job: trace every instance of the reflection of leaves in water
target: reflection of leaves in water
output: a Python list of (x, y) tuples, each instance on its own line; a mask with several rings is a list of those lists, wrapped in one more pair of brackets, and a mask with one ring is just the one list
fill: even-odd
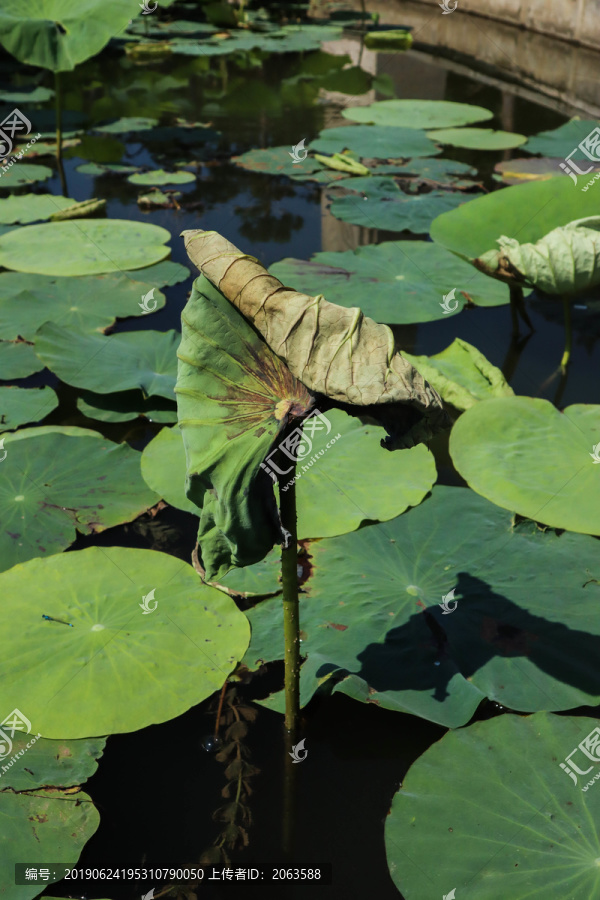
[(280, 211), (279, 201), (286, 199), (293, 200), (297, 195), (297, 191), (293, 185), (282, 180), (269, 180), (268, 190), (264, 190), (265, 182), (261, 176), (252, 176), (250, 184), (250, 192), (254, 199), (254, 202), (235, 207), (236, 213), (242, 223), (239, 228), (240, 234), (249, 240), (258, 241), (272, 241), (283, 243), (290, 241), (292, 233), (301, 229), (304, 222), (304, 217), (289, 210), (290, 203), (286, 204), (287, 208)]

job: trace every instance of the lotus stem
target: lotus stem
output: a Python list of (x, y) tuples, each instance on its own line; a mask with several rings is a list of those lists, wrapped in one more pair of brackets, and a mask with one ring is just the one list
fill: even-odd
[(566, 296), (563, 296), (563, 302), (565, 326), (565, 347), (561, 361), (560, 366), (561, 369), (565, 370), (570, 360), (572, 345), (572, 323), (570, 297)]
[[(297, 569), (297, 525), (296, 496), (294, 479), (296, 467), (294, 463), (292, 471), (279, 476), (280, 515), (282, 527), (287, 534), (287, 544), (282, 549), (282, 561), (281, 565), (283, 596), (284, 636), (285, 747), (284, 780), (283, 850), (287, 857), (292, 852), (295, 812), (296, 780), (296, 767), (291, 756), (293, 746), (297, 743), (300, 713), (300, 698), (299, 679), (300, 675), (298, 582)], [(291, 483), (283, 492), (284, 482)]]
[(513, 337), (519, 336), (519, 330), (518, 317), (520, 316), (532, 333), (534, 328), (528, 315), (525, 305), (523, 295), (523, 290), (521, 285), (509, 285)]
[(56, 129), (56, 157), (58, 170), (63, 196), (68, 196), (62, 157), (62, 109), (61, 72), (54, 72), (55, 90), (55, 107)]

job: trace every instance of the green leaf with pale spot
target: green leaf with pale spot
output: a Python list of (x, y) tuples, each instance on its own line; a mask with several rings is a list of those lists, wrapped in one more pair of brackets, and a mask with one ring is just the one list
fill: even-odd
[(176, 351), (179, 335), (176, 331), (165, 332), (143, 331), (120, 333), (109, 336), (94, 333), (90, 334), (74, 328), (66, 329), (52, 322), (47, 322), (38, 329), (35, 338), (35, 352), (45, 365), (66, 383), (102, 394), (139, 388), (143, 391), (145, 396), (158, 395), (173, 400), (177, 368)]
[(342, 116), (357, 122), (414, 129), (447, 128), (487, 120), (493, 117), (493, 112), (478, 106), (447, 101), (427, 100), (392, 99), (373, 103), (368, 106), (354, 107), (342, 110)]
[(171, 252), (165, 244), (171, 237), (170, 232), (160, 226), (128, 220), (108, 219), (92, 219), (27, 226), (13, 230), (0, 236), (0, 265), (17, 271), (53, 275), (75, 276), (142, 268), (165, 259)]
[(140, 455), (126, 444), (115, 444), (94, 431), (70, 426), (41, 426), (5, 434), (3, 438), (6, 457), (1, 463), (0, 500), (0, 571), (32, 558), (59, 553), (74, 541), (78, 531), (84, 534), (94, 534), (118, 524), (131, 521), (157, 503), (159, 498), (145, 486), (140, 473)]
[(526, 397), (492, 399), (475, 406), (459, 419), (451, 432), (450, 451), (455, 466), (471, 488), (498, 505), (550, 526), (588, 534), (600, 535), (600, 470), (594, 456), (595, 448), (600, 449), (600, 406), (579, 404), (570, 406), (561, 412), (546, 400)]
[(514, 396), (513, 392), (500, 369), (492, 365), (476, 347), (459, 338), (455, 339), (444, 351), (432, 356), (414, 356), (405, 352), (404, 355), (438, 392), (444, 401), (451, 404), (457, 409), (463, 411), (480, 401), (496, 396)]
[[(10, 685), (11, 703), (24, 712), (35, 730), (45, 737), (66, 739), (135, 731), (177, 717), (221, 688), (249, 645), (249, 622), (226, 594), (203, 585), (193, 568), (176, 557), (154, 551), (117, 547), (92, 548), (28, 562), (0, 575), (0, 588), (6, 620), (5, 638), (13, 649), (3, 668), (3, 683)], [(43, 614), (69, 622), (73, 627), (41, 618)], [(143, 600), (152, 611), (146, 614), (141, 607)], [(25, 654), (29, 664), (21, 665)]]
[(55, 393), (51, 388), (46, 386), (40, 389), (31, 389), (16, 387), (0, 387), (0, 432), (15, 429), (22, 424), (40, 421), (58, 406), (58, 399)]
[[(587, 536), (539, 530), (532, 522), (516, 527), (510, 514), (465, 488), (437, 486), (423, 503), (393, 520), (308, 545), (313, 569), (300, 604), (301, 652), (309, 665), (301, 679), (301, 703), (305, 706), (324, 680), (333, 677), (340, 691), (385, 708), (411, 713), (448, 727), (466, 725), (484, 696), (519, 711), (562, 710), (600, 702), (600, 674), (596, 663), (600, 649), (600, 623), (596, 615), (600, 586), (585, 583), (600, 576), (597, 540)], [(244, 663), (254, 669), (263, 661), (284, 658), (281, 600), (265, 600), (248, 612), (253, 636)], [(489, 400), (472, 407), (475, 411), (489, 404), (514, 401)], [(439, 606), (447, 595), (451, 613), (444, 613)], [(282, 700), (278, 694), (270, 705)]]
[[(595, 741), (599, 721), (588, 717), (568, 717), (539, 713), (525, 718), (506, 714), (450, 733), (432, 745), (411, 766), (395, 796), (385, 824), (386, 853), (391, 876), (405, 900), (437, 900), (456, 891), (456, 900), (561, 900), (590, 900), (600, 894), (600, 841), (596, 824), (600, 815), (600, 789), (594, 786), (584, 793), (585, 775), (573, 782), (559, 764), (575, 750), (572, 761), (592, 778), (598, 775), (597, 753), (589, 743), (585, 754), (580, 748), (588, 735)], [(435, 851), (435, 865), (431, 865), (433, 847)]]

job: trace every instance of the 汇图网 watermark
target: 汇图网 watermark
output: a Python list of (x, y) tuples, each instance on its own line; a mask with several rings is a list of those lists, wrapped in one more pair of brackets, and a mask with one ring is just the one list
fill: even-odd
[[(587, 175), (595, 168), (593, 165), (583, 171), (572, 159), (573, 155), (579, 151), (585, 155), (589, 160), (596, 163), (600, 163), (600, 127), (595, 127), (578, 145), (565, 159), (565, 163), (558, 164), (572, 179), (575, 185), (577, 185), (578, 175)], [(600, 179), (600, 173), (598, 173), (581, 190), (585, 192), (592, 185), (594, 181)]]
[[(600, 727), (595, 727), (584, 739), (565, 759), (565, 762), (558, 765), (565, 771), (577, 787), (578, 781), (577, 775), (583, 776), (588, 775), (594, 767), (593, 764), (583, 771), (571, 758), (579, 751), (587, 758), (583, 761), (583, 765), (587, 765), (587, 762), (600, 763)], [(585, 793), (600, 776), (600, 771), (593, 776), (595, 777), (580, 789)]]
[[(309, 459), (313, 446), (312, 440), (317, 432), (325, 430), (325, 436), (331, 432), (331, 424), (327, 418), (316, 409), (303, 422), (302, 426), (298, 427), (270, 452), (261, 466), (272, 478), (273, 483), (277, 483), (277, 475), (285, 475), (292, 471), (295, 464), (306, 460), (306, 464), (302, 466), (302, 472), (297, 473), (281, 490), (285, 491), (309, 469), (319, 457), (323, 455), (341, 436), (340, 432), (328, 442), (326, 446)], [(293, 462), (286, 470), (281, 468), (272, 460), (279, 450)]]
[(11, 756), (13, 749), (13, 740), (15, 732), (18, 731), (30, 734), (31, 730), (31, 723), (16, 707), (0, 724), (0, 760), (6, 760), (6, 765), (0, 763), (0, 778), (11, 767), (18, 757), (23, 756), (26, 751), (41, 737), (40, 733), (27, 743), (26, 747), (19, 751), (13, 756)]

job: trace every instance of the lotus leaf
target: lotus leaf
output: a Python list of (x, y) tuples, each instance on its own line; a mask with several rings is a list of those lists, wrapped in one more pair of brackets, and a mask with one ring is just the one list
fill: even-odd
[(54, 97), (54, 91), (45, 87), (39, 86), (30, 91), (18, 92), (20, 91), (0, 91), (0, 103), (42, 103)]
[(368, 31), (364, 36), (364, 46), (371, 50), (380, 50), (390, 52), (396, 50), (401, 51), (408, 50), (412, 46), (413, 40), (411, 33), (408, 31), (399, 29), (384, 31)]
[[(595, 614), (600, 588), (586, 583), (600, 575), (596, 539), (586, 536), (542, 531), (530, 522), (515, 526), (512, 515), (464, 488), (435, 486), (431, 497), (396, 519), (309, 545), (312, 569), (301, 603), (302, 655), (308, 657), (301, 670), (301, 703), (306, 704), (321, 684), (335, 674), (337, 689), (367, 703), (414, 714), (452, 728), (467, 724), (484, 696), (521, 711), (562, 710), (600, 702), (600, 677), (596, 661), (600, 650), (600, 625)], [(253, 638), (243, 663), (255, 669), (261, 660), (283, 659), (282, 609), (280, 599), (263, 601), (248, 612)], [(515, 400), (483, 401), (458, 419), (457, 428), (465, 417), (489, 404)], [(276, 694), (269, 704), (279, 709), (283, 694)], [(439, 606), (446, 598), (452, 614), (443, 613)]]
[(176, 406), (167, 400), (157, 396), (145, 398), (140, 390), (111, 393), (103, 395), (88, 391), (84, 391), (77, 401), (77, 406), (81, 413), (89, 418), (105, 422), (122, 422), (129, 421), (143, 415), (150, 421), (165, 423), (173, 423), (177, 421)]
[(55, 72), (73, 70), (75, 66), (100, 52), (113, 36), (126, 27), (135, 11), (118, 0), (2, 0), (0, 11), (0, 40), (5, 49), (23, 63), (39, 66)]
[(481, 107), (448, 101), (392, 99), (373, 103), (369, 106), (353, 107), (342, 111), (343, 116), (356, 122), (415, 129), (446, 128), (487, 120), (493, 117), (493, 113)]
[(401, 158), (428, 157), (438, 155), (442, 151), (420, 130), (400, 127), (356, 125), (354, 126), (341, 126), (323, 130), (318, 138), (310, 143), (310, 150), (322, 153), (331, 154), (348, 149), (353, 150), (358, 156), (368, 158), (397, 159)]
[[(231, 162), (242, 168), (263, 173), (276, 175), (280, 174), (292, 177), (299, 175), (307, 175), (318, 170), (322, 170), (322, 166), (313, 158), (307, 156), (299, 162), (293, 162), (291, 147), (277, 147), (273, 148), (252, 150), (241, 155), (232, 157)], [(298, 153), (302, 155), (302, 148), (299, 148)]]
[(54, 391), (49, 387), (44, 387), (40, 389), (30, 389), (15, 387), (0, 387), (0, 432), (14, 429), (23, 424), (40, 421), (58, 406), (58, 399)]
[(586, 193), (574, 190), (571, 179), (563, 176), (541, 181), (507, 187), (466, 203), (457, 209), (443, 214), (433, 222), (430, 231), (431, 237), (452, 251), (472, 261), (493, 248), (500, 234), (517, 239), (522, 243), (534, 243), (553, 229), (578, 219), (598, 214), (598, 199), (592, 190)]
[(188, 256), (203, 273), (261, 334), (266, 343), (288, 368), (311, 392), (322, 394), (332, 402), (378, 418), (390, 435), (389, 450), (412, 446), (447, 426), (447, 418), (438, 395), (403, 359), (388, 328), (369, 319), (357, 308), (346, 309), (326, 301), (322, 296), (312, 297), (286, 288), (257, 262), (215, 232), (197, 230), (183, 232)]
[[(29, 735), (17, 730), (11, 739), (12, 747), (9, 760), (17, 756), (11, 764), (3, 760), (0, 764), (8, 765), (8, 771), (1, 773), (3, 789), (9, 788), (15, 791), (24, 791), (51, 785), (66, 788), (81, 784), (94, 774), (98, 767), (97, 759), (102, 755), (106, 742), (105, 738), (94, 738), (85, 740), (57, 741), (48, 740), (40, 737), (31, 746), (26, 747), (36, 735), (33, 731)], [(20, 751), (26, 751), (26, 756), (19, 756)]]
[(4, 570), (31, 558), (59, 553), (75, 540), (77, 530), (85, 534), (97, 533), (115, 525), (130, 521), (158, 502), (158, 497), (145, 486), (140, 473), (140, 455), (126, 444), (115, 444), (105, 439), (97, 432), (69, 426), (41, 426), (5, 434), (3, 438), (6, 456), (2, 462), (2, 481), (0, 485), (0, 569)]
[(12, 190), (39, 181), (44, 181), (53, 175), (52, 169), (46, 166), (18, 162), (18, 164), (13, 164), (0, 167), (0, 188), (8, 190)]
[(143, 132), (152, 130), (158, 123), (158, 119), (147, 117), (122, 117), (108, 124), (94, 126), (94, 131), (110, 134), (124, 134), (134, 132)]
[[(176, 717), (220, 688), (248, 647), (249, 627), (245, 617), (226, 594), (202, 585), (194, 569), (175, 557), (154, 551), (116, 547), (93, 547), (76, 552), (33, 560), (0, 575), (0, 583), (8, 626), (5, 637), (15, 649), (4, 665), (3, 679), (13, 704), (25, 713), (36, 731), (49, 738), (77, 738), (133, 731)], [(42, 615), (49, 615), (72, 624), (43, 620)], [(154, 612), (145, 615), (140, 607), (143, 600)], [(26, 652), (28, 665), (24, 667), (17, 657)]]
[(179, 335), (174, 331), (165, 332), (145, 331), (118, 333), (109, 337), (95, 333), (91, 334), (75, 328), (66, 329), (52, 322), (47, 322), (38, 329), (35, 338), (35, 352), (48, 368), (68, 384), (102, 394), (139, 388), (143, 391), (145, 396), (158, 395), (173, 400), (176, 376), (176, 351)]
[(525, 143), (527, 139), (524, 135), (491, 129), (477, 128), (452, 128), (426, 132), (427, 136), (437, 142), (456, 147), (478, 150), (488, 150), (492, 151), (508, 149), (518, 147)]
[[(586, 717), (568, 717), (539, 713), (525, 718), (507, 714), (449, 733), (428, 749), (411, 767), (394, 799), (385, 827), (387, 857), (392, 879), (406, 900), (442, 897), (443, 891), (459, 900), (497, 900), (501, 896), (517, 900), (584, 900), (597, 896), (600, 890), (600, 842), (596, 825), (600, 811), (600, 791), (590, 790), (583, 798), (559, 764), (572, 750), (579, 765), (590, 770), (590, 778), (597, 770), (594, 756), (579, 749), (588, 731), (594, 740), (599, 720)], [(435, 866), (431, 865), (431, 847), (435, 847)]]
[(520, 244), (517, 240), (503, 236), (498, 239), (500, 250), (484, 255), (481, 261), (487, 261), (493, 268), (509, 266), (517, 270), (517, 277), (521, 276), (528, 284), (548, 294), (571, 294), (591, 288), (600, 283), (600, 216), (584, 218), (553, 230), (535, 243)]
[(396, 232), (409, 231), (416, 234), (428, 233), (433, 220), (444, 211), (452, 210), (470, 200), (474, 195), (465, 195), (459, 192), (433, 190), (427, 193), (409, 194), (403, 193), (393, 179), (382, 177), (371, 177), (345, 181), (338, 185), (363, 194), (362, 198), (349, 195), (332, 200), (330, 210), (333, 215), (344, 221), (370, 228), (377, 228)]
[[(15, 861), (35, 861), (39, 864), (61, 863), (72, 866), (76, 863), (85, 844), (98, 828), (100, 817), (89, 796), (83, 792), (74, 793), (54, 788), (23, 793), (0, 792), (0, 829), (3, 839), (0, 843), (0, 866), (3, 872), (14, 872)], [(29, 900), (40, 893), (40, 885), (35, 883), (17, 886), (13, 883), (8, 887), (10, 900)]]
[(33, 272), (46, 275), (62, 275), (75, 276), (142, 268), (165, 259), (171, 251), (164, 244), (171, 236), (167, 230), (158, 226), (127, 220), (96, 220), (65, 222), (27, 226), (12, 230), (0, 237), (0, 265), (20, 272)]
[(58, 210), (73, 206), (73, 200), (49, 194), (24, 194), (26, 195), (13, 196), (0, 200), (0, 224), (25, 223), (47, 219)]
[(446, 290), (448, 294), (448, 285), (459, 285), (461, 292), (450, 305), (454, 312), (463, 308), (467, 298), (477, 305), (488, 306), (506, 304), (509, 298), (506, 286), (475, 271), (464, 262), (438, 245), (423, 241), (402, 241), (363, 246), (351, 251), (316, 253), (310, 261), (286, 259), (272, 265), (269, 271), (282, 282), (296, 284), (304, 293), (315, 294), (322, 290), (329, 301), (345, 306), (361, 305), (364, 313), (379, 322), (403, 324), (436, 320), (447, 317), (441, 302)]
[(84, 218), (106, 213), (106, 200), (93, 198), (88, 200), (72, 204), (61, 210), (55, 212), (50, 215), (49, 220), (52, 222)]
[(579, 146), (588, 136), (598, 128), (598, 120), (586, 120), (575, 117), (557, 128), (539, 133), (529, 138), (525, 150), (533, 154), (541, 154), (545, 156), (560, 158), (562, 162), (569, 155), (576, 159), (590, 160), (589, 155), (582, 152)]
[(182, 171), (170, 173), (160, 169), (142, 173), (138, 173), (130, 175), (127, 180), (131, 183), (137, 185), (153, 185), (180, 184), (194, 182), (196, 181), (196, 177), (193, 173)]
[(35, 354), (32, 345), (22, 341), (12, 341), (0, 340), (0, 380), (12, 380), (25, 378), (43, 369), (44, 365)]
[(528, 157), (508, 160), (497, 163), (494, 168), (495, 172), (499, 173), (499, 177), (505, 184), (519, 184), (529, 181), (546, 180), (561, 174), (559, 164), (565, 159)]
[(500, 369), (492, 365), (478, 349), (460, 338), (456, 338), (447, 348), (434, 356), (414, 356), (405, 352), (406, 357), (438, 392), (444, 401), (453, 405), (457, 410), (464, 411), (480, 401), (495, 396), (514, 396), (513, 392)]
[(600, 406), (579, 404), (570, 406), (560, 412), (549, 401), (528, 397), (491, 399), (475, 406), (459, 419), (451, 433), (450, 452), (455, 466), (471, 487), (494, 503), (552, 527), (600, 536), (600, 473), (594, 464), (594, 453), (600, 442)]

